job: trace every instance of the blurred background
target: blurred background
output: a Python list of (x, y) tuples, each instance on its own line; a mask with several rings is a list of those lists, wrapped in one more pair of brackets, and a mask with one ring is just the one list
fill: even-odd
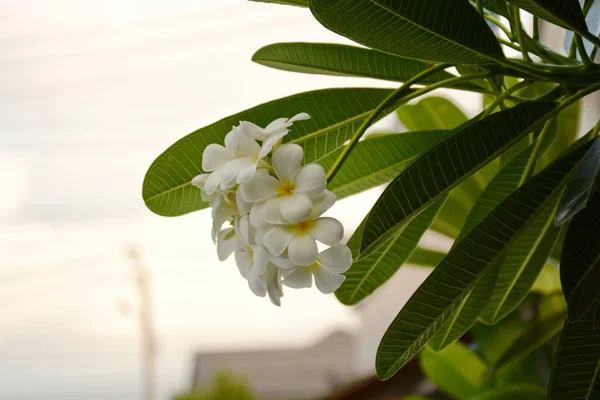
[[(280, 309), (266, 299), (253, 296), (232, 260), (219, 263), (210, 236), (210, 214), (207, 210), (174, 219), (155, 216), (142, 204), (141, 185), (146, 169), (157, 155), (185, 134), (235, 112), (272, 99), (312, 89), (337, 86), (382, 86), (386, 83), (357, 79), (286, 73), (251, 63), (251, 55), (263, 45), (280, 41), (345, 42), (320, 26), (306, 9), (233, 0), (103, 0), (26, 0), (0, 2), (0, 227), (0, 399), (23, 400), (52, 399), (165, 400), (190, 389), (238, 378), (214, 374), (224, 368), (245, 377), (263, 399), (319, 398), (350, 383), (371, 384), (375, 351), (384, 329), (429, 271), (406, 266), (370, 300), (356, 308), (346, 307), (314, 290), (287, 290)], [(331, 212), (352, 232), (377, 197), (378, 189), (340, 201)], [(479, 95), (447, 92), (469, 117), (481, 108)], [(378, 124), (377, 130), (402, 130), (394, 115)], [(443, 249), (447, 241), (429, 236), (423, 240)]]

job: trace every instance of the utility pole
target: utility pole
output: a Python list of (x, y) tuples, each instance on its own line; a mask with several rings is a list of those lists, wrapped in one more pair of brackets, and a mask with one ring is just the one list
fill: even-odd
[(153, 321), (153, 308), (151, 292), (151, 275), (149, 270), (144, 264), (139, 250), (136, 246), (132, 245), (127, 248), (126, 255), (130, 262), (132, 267), (134, 282), (137, 288), (139, 300), (137, 315), (140, 331), (142, 364), (143, 400), (155, 400), (155, 360), (156, 354), (155, 337)]

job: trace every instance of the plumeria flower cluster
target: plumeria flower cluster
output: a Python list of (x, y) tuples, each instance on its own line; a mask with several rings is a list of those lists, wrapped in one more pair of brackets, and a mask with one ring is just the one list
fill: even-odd
[[(240, 273), (246, 280), (253, 293), (262, 297), (267, 295), (275, 305), (280, 305), (284, 285), (293, 288), (310, 288), (314, 280), (316, 286), (322, 293), (332, 293), (341, 285), (352, 262), (351, 253), (348, 247), (340, 243), (343, 236), (343, 226), (337, 219), (321, 216), (336, 202), (336, 196), (326, 189), (326, 175), (322, 166), (312, 163), (302, 165), (304, 156), (302, 147), (296, 144), (280, 144), (293, 123), (310, 118), (305, 112), (290, 118), (278, 118), (264, 128), (243, 120), (226, 135), (223, 145), (209, 144), (203, 152), (202, 169), (207, 172), (194, 177), (192, 184), (200, 189), (203, 200), (210, 203), (213, 217), (212, 238), (216, 243), (218, 258), (223, 261), (233, 254)], [(319, 252), (318, 242), (329, 247)]]

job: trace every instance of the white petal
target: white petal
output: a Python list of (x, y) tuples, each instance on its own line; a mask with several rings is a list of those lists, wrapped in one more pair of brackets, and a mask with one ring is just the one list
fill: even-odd
[(313, 218), (317, 218), (334, 205), (336, 198), (335, 194), (325, 189), (321, 194), (311, 198), (313, 203), (313, 211), (311, 217)]
[(289, 119), (288, 124), (289, 122), (291, 126), (291, 123), (302, 120), (306, 120), (311, 118), (309, 114), (304, 112), (296, 115)]
[(233, 160), (227, 163), (221, 170), (221, 178), (223, 182), (227, 183), (231, 183), (235, 184), (238, 174), (245, 168), (253, 164), (253, 160), (247, 157), (242, 157)]
[(247, 182), (251, 180), (254, 176), (257, 169), (257, 165), (256, 163), (252, 163), (252, 164), (242, 169), (237, 176), (236, 182), (239, 184)]
[(264, 219), (270, 224), (288, 225), (286, 224), (290, 223), (282, 217), (281, 212), (281, 208), (282, 198), (275, 197), (266, 201), (264, 204), (263, 213)]
[(280, 256), (272, 256), (272, 254), (269, 258), (272, 263), (277, 267), (281, 269), (288, 270), (292, 270), (295, 266), (288, 258), (282, 255)]
[(241, 216), (243, 217), (236, 218), (234, 222), (234, 227), (236, 234), (244, 247), (249, 247), (254, 243), (251, 243), (251, 237), (250, 230), (251, 228), (249, 222), (249, 216)]
[(201, 174), (196, 176), (192, 179), (191, 184), (201, 189), (204, 189), (205, 184), (208, 178), (209, 174)]
[(295, 235), (289, 243), (288, 251), (288, 255), (291, 262), (297, 265), (310, 266), (316, 262), (318, 255), (318, 248), (315, 239), (310, 235), (304, 234), (306, 235)]
[[(297, 222), (309, 219), (313, 208), (311, 200), (304, 194), (298, 193), (294, 193), (293, 195), (280, 198), (280, 213), (288, 222)], [(272, 199), (268, 201), (274, 200)]]
[(269, 259), (269, 255), (264, 247), (260, 246), (253, 246), (253, 264), (251, 268), (253, 274), (258, 276), (263, 275), (266, 271), (267, 263)]
[(208, 195), (210, 195), (214, 193), (219, 186), (221, 182), (221, 170), (217, 170), (210, 173), (204, 185), (204, 189)]
[(286, 127), (286, 123), (288, 122), (288, 118), (283, 117), (274, 120), (265, 127), (265, 131), (270, 132), (279, 129), (283, 127)]
[(289, 230), (284, 227), (275, 226), (268, 230), (265, 234), (263, 239), (265, 245), (267, 249), (272, 255), (277, 256), (281, 255), (288, 245), (292, 239), (293, 235)]
[(346, 245), (338, 244), (327, 249), (320, 253), (318, 257), (322, 267), (328, 272), (340, 274), (347, 271), (350, 267), (352, 263), (352, 258), (350, 249)]
[(265, 283), (262, 278), (263, 277), (251, 275), (248, 278), (248, 285), (251, 290), (255, 295), (259, 297), (263, 297), (265, 296), (267, 292), (267, 288)]
[(266, 138), (262, 145), (261, 149), (258, 155), (258, 159), (261, 159), (271, 152), (271, 151), (278, 141), (284, 137), (289, 131), (285, 130), (284, 131), (271, 134), (270, 136)]
[(213, 171), (223, 167), (227, 163), (234, 159), (234, 154), (223, 146), (217, 144), (211, 143), (205, 149), (203, 153), (202, 162), (202, 169), (206, 171)]
[(277, 194), (277, 188), (280, 182), (274, 177), (269, 175), (267, 171), (263, 170), (257, 170), (253, 178), (253, 179), (240, 185), (240, 189), (246, 201), (253, 202), (263, 201), (264, 200), (273, 197)]
[(317, 240), (322, 243), (332, 246), (340, 242), (343, 237), (343, 225), (337, 220), (333, 218), (327, 217), (322, 217), (314, 221), (314, 224), (310, 232), (311, 235)]
[(316, 287), (324, 294), (329, 294), (335, 292), (341, 285), (345, 281), (345, 276), (333, 273), (328, 272), (322, 268), (314, 268), (313, 271), (315, 283)]
[(251, 122), (245, 121), (240, 121), (238, 128), (239, 131), (245, 132), (245, 134), (250, 136), (255, 139), (261, 141), (265, 140), (268, 135), (265, 129), (262, 128)]
[(234, 126), (231, 131), (228, 132), (224, 138), (225, 146), (228, 150), (234, 151), (235, 149), (234, 143), (234, 139), (236, 127)]
[(217, 234), (221, 229), (222, 225), (226, 222), (231, 221), (236, 213), (236, 209), (226, 204), (222, 204), (221, 206), (214, 210), (213, 222), (212, 229), (212, 238), (215, 242)]
[(248, 273), (253, 261), (252, 258), (252, 254), (247, 251), (241, 250), (235, 252), (235, 259), (239, 272), (245, 279), (248, 275)]
[(236, 193), (236, 204), (240, 215), (248, 214), (250, 211), (252, 207), (252, 203), (248, 202), (244, 199), (242, 195), (241, 190), (237, 190)]
[(281, 278), (279, 270), (271, 264), (267, 267), (267, 271), (263, 277), (264, 282), (265, 281), (269, 298), (274, 305), (278, 306), (282, 305), (280, 300), (283, 295), (282, 287), (281, 282)]
[(283, 279), (283, 284), (289, 287), (297, 289), (306, 288), (310, 288), (312, 285), (312, 274), (310, 269), (305, 267), (298, 267), (292, 272)]
[(217, 251), (218, 257), (220, 261), (224, 261), (234, 252), (238, 245), (238, 241), (235, 232), (234, 228), (227, 228), (220, 231), (217, 235)]
[(268, 230), (272, 225), (265, 221), (264, 212), (264, 203), (256, 203), (252, 208), (250, 214), (250, 221), (251, 225), (259, 231), (264, 232)]
[(303, 151), (302, 147), (296, 144), (284, 144), (279, 147), (273, 152), (272, 159), (273, 167), (278, 178), (282, 181), (286, 180), (288, 181), (292, 181), (296, 173), (300, 168), (303, 157)]
[(293, 179), (295, 186), (295, 191), (304, 193), (310, 196), (316, 196), (320, 194), (325, 190), (327, 183), (325, 171), (321, 165), (312, 163), (303, 166), (296, 174)]
[(251, 158), (255, 158), (259, 152), (261, 147), (252, 136), (252, 135), (243, 128), (237, 127), (234, 133), (233, 142), (235, 150), (242, 153), (246, 156)]

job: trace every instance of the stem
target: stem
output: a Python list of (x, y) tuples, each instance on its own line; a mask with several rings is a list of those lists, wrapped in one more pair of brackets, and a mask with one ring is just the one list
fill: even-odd
[(576, 34), (575, 33), (575, 38), (576, 44), (580, 54), (582, 60), (585, 66), (588, 67), (592, 65), (593, 64), (589, 57), (585, 48), (585, 46), (582, 39), (580, 35)]
[(498, 106), (509, 96), (513, 93), (527, 86), (531, 85), (532, 82), (526, 80), (516, 84), (505, 91), (498, 96), (483, 113), (480, 118), (482, 119), (490, 115), (494, 109)]
[(377, 118), (383, 110), (400, 98), (401, 98), (411, 91), (412, 84), (416, 83), (433, 74), (448, 67), (448, 64), (439, 64), (418, 74), (408, 80), (385, 99), (375, 108), (354, 134), (349, 143), (344, 149), (327, 174), (327, 182), (329, 183), (337, 173), (345, 161), (368, 128)]
[(551, 127), (557, 118), (555, 114), (555, 116), (549, 119), (546, 123), (540, 134), (537, 137), (536, 141), (535, 146), (529, 159), (519, 185), (521, 185), (525, 182), (531, 177), (534, 172), (542, 142), (544, 136)]
[(595, 139), (593, 138), (597, 137), (600, 132), (600, 121), (599, 119), (597, 123), (590, 133), (590, 140)]
[(497, 38), (498, 42), (511, 48), (518, 51), (521, 51), (521, 48), (518, 46), (509, 41), (505, 40), (501, 38)]
[(533, 38), (535, 41), (539, 41), (540, 37), (539, 28), (539, 22), (538, 17), (534, 15), (533, 18)]
[(476, 6), (478, 11), (481, 15), (484, 15), (484, 11), (483, 9), (482, 2), (481, 0), (477, 0), (476, 2)]
[(514, 26), (517, 38), (520, 46), (524, 61), (531, 62), (531, 58), (529, 56), (526, 46), (525, 39), (525, 35), (521, 21), (519, 8), (515, 6), (512, 7), (514, 22)]
[(484, 16), (485, 19), (493, 23), (499, 28), (500, 28), (510, 41), (514, 41), (514, 36), (512, 33), (502, 22), (492, 15), (485, 13)]

